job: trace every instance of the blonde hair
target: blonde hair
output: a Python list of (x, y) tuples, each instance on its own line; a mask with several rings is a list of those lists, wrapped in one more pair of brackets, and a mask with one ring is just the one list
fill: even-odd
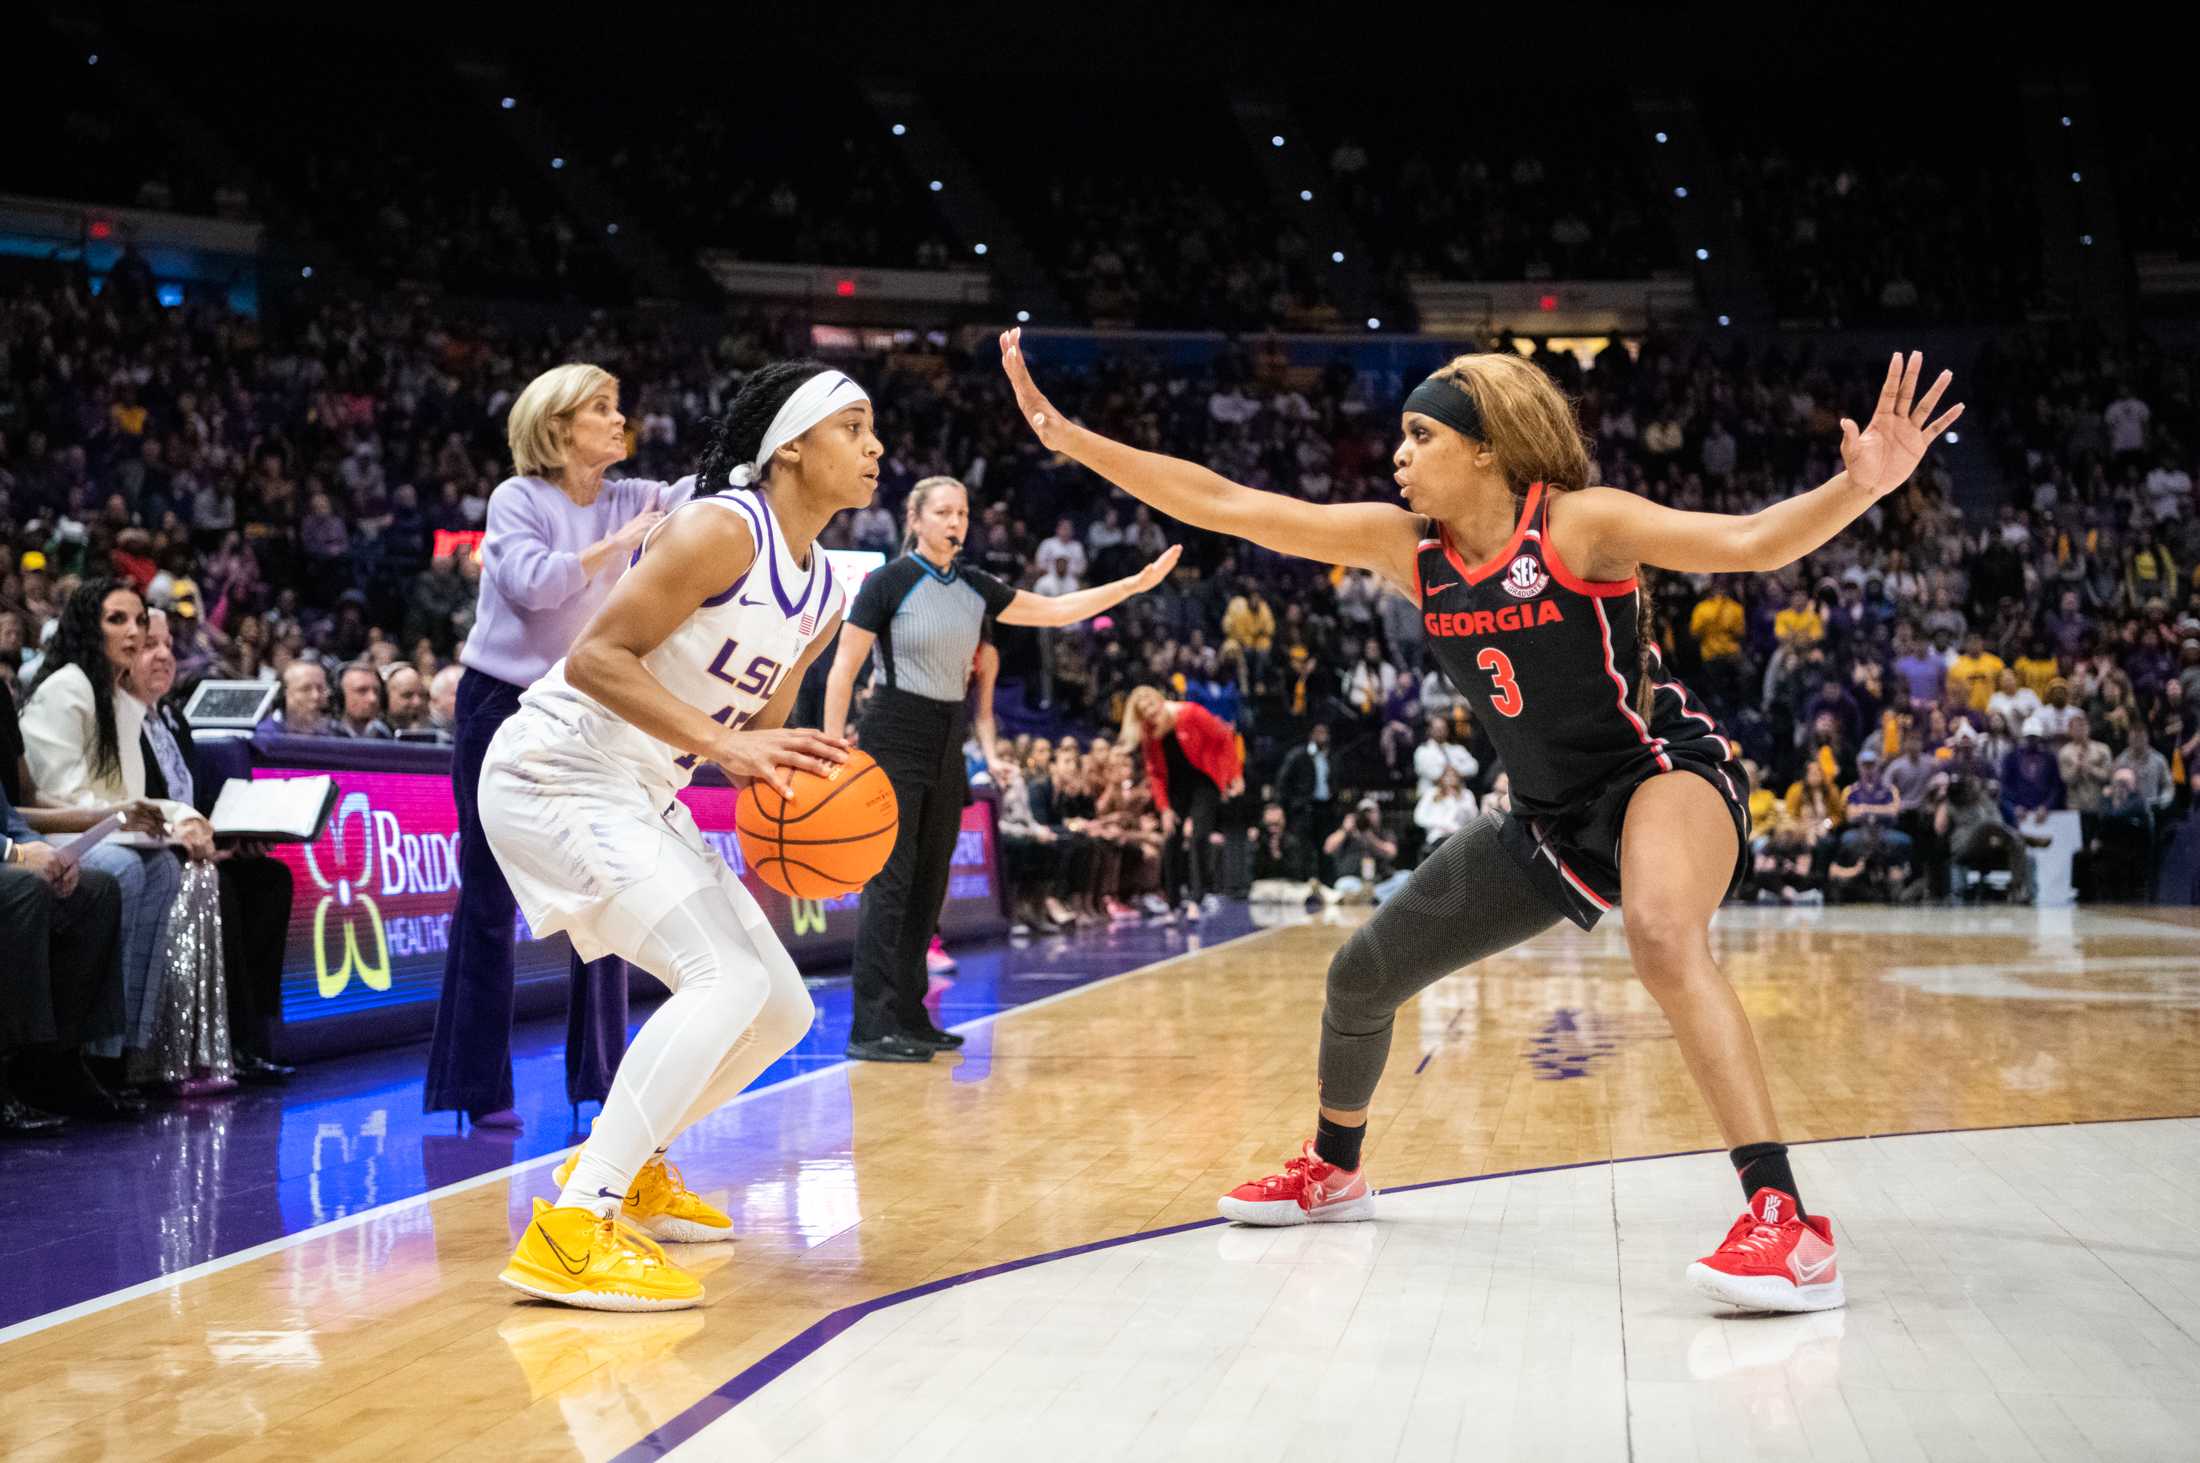
[(913, 486), (905, 502), (904, 511), (905, 528), (902, 551), (906, 553), (915, 547), (917, 539), (915, 524), (931, 494), (939, 489), (952, 488), (963, 491), (968, 505), (970, 496), (967, 486), (959, 479), (945, 475), (937, 475), (920, 480)]
[(507, 439), (516, 476), (549, 477), (563, 469), (570, 438), (570, 420), (583, 404), (604, 388), (618, 389), (618, 378), (594, 364), (568, 363), (545, 371), (528, 384), (513, 403), (507, 417)]
[(1576, 489), (1588, 486), (1592, 471), (1588, 441), (1580, 429), (1572, 403), (1548, 374), (1528, 360), (1510, 351), (1458, 355), (1432, 375), (1453, 383), (1473, 398), (1485, 427), (1485, 442), (1517, 495), (1538, 481), (1550, 487)]
[(1118, 749), (1126, 752), (1142, 743), (1147, 735), (1146, 714), (1148, 708), (1157, 711), (1166, 705), (1166, 699), (1161, 691), (1150, 685), (1142, 685), (1132, 690), (1125, 699)]

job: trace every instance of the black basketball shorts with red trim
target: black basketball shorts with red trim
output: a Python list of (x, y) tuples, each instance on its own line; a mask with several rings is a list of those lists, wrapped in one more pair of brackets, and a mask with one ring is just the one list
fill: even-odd
[(1662, 744), (1659, 756), (1649, 756), (1588, 799), (1551, 815), (1509, 813), (1499, 831), (1500, 844), (1520, 862), (1538, 891), (1569, 920), (1583, 930), (1593, 929), (1603, 914), (1622, 901), (1619, 860), (1622, 830), (1632, 796), (1643, 783), (1670, 770), (1699, 775), (1719, 794), (1735, 826), (1737, 848), (1726, 894), (1731, 898), (1748, 868), (1749, 818), (1746, 803), (1747, 779), (1730, 743), (1720, 736), (1706, 735), (1687, 741)]

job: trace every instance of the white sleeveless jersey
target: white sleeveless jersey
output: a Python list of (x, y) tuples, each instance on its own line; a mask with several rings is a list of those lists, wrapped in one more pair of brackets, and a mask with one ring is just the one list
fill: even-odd
[[(835, 580), (823, 549), (812, 544), (808, 569), (798, 568), (763, 494), (748, 490), (730, 490), (691, 499), (675, 510), (737, 512), (749, 526), (757, 549), (750, 568), (726, 589), (707, 600), (641, 662), (668, 692), (723, 724), (737, 729), (762, 711), (810, 645), (844, 608), (845, 590)], [(690, 782), (697, 758), (636, 728), (569, 683), (563, 658), (521, 698), (521, 705), (552, 716), (592, 749), (630, 768), (642, 780), (676, 789)], [(633, 557), (639, 561), (660, 524)]]

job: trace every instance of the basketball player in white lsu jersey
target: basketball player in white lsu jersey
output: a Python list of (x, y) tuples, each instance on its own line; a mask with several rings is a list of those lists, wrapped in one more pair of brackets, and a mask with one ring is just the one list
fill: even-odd
[(698, 471), (695, 495), (650, 532), (632, 566), (568, 654), (528, 691), (489, 749), (479, 786), (483, 828), (534, 933), (565, 930), (585, 960), (615, 953), (662, 980), (674, 993), (638, 1031), (583, 1149), (560, 1170), (557, 1205), (536, 1201), (534, 1216), (501, 1280), (528, 1295), (593, 1309), (660, 1310), (699, 1305), (703, 1289), (655, 1243), (731, 1238), (730, 1220), (686, 1189), (664, 1152), (679, 1133), (738, 1093), (809, 1030), (814, 1008), (796, 969), (755, 900), (703, 838), (677, 794), (699, 761), (713, 761), (738, 782), (763, 777), (786, 792), (791, 768), (823, 773), (846, 758), (846, 740), (782, 727), (807, 668), (837, 633), (846, 597), (814, 539), (834, 513), (872, 500), (882, 453), (868, 396), (849, 378), (816, 362), (781, 362), (754, 373), (736, 395)]

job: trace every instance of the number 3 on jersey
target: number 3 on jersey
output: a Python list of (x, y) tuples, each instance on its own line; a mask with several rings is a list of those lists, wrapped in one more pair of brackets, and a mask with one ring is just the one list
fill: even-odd
[(1494, 685), (1492, 708), (1508, 718), (1517, 717), (1523, 709), (1523, 702), (1510, 659), (1502, 650), (1493, 646), (1483, 648), (1476, 657), (1476, 665), (1492, 674)]

